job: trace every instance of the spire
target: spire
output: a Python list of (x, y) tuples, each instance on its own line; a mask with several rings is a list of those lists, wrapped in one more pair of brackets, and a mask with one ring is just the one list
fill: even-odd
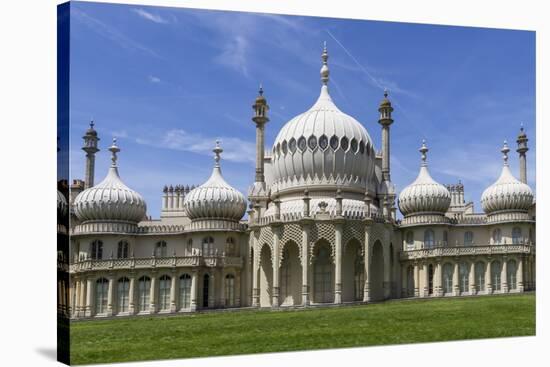
[(509, 166), (508, 161), (508, 154), (510, 150), (509, 148), (506, 140), (504, 140), (504, 143), (502, 148), (501, 151), (503, 154), (503, 156), (504, 166), (508, 167)]
[(519, 154), (520, 176), (520, 181), (527, 184), (526, 154), (529, 149), (527, 145), (528, 139), (524, 129), (523, 122), (520, 125), (520, 131), (517, 138), (517, 148), (516, 152)]
[(117, 141), (116, 137), (113, 137), (113, 142), (111, 146), (108, 150), (112, 153), (111, 159), (112, 163), (111, 162), (111, 167), (117, 167), (117, 153), (120, 152), (120, 148), (116, 145), (116, 141)]
[(86, 154), (85, 182), (85, 188), (89, 188), (94, 186), (95, 168), (95, 154), (99, 151), (98, 146), (99, 137), (97, 136), (97, 132), (94, 128), (95, 124), (93, 119), (90, 120), (89, 127), (85, 133), (83, 137), (84, 143), (82, 149)]
[(326, 42), (325, 40), (322, 55), (322, 61), (323, 63), (320, 71), (321, 79), (323, 85), (326, 86), (328, 85), (330, 71), (329, 70), (327, 61), (328, 59), (328, 54), (327, 49)]
[(427, 146), (426, 147), (426, 142), (424, 138), (422, 141), (422, 145), (419, 151), (421, 154), (422, 163), (422, 167), (427, 167), (427, 161), (426, 163), (427, 157), (427, 153), (429, 150)]
[(214, 167), (218, 169), (220, 168), (220, 164), (221, 154), (223, 151), (223, 150), (220, 145), (220, 141), (218, 140), (216, 140), (216, 145), (213, 151), (215, 155), (214, 160), (215, 160), (215, 164)]

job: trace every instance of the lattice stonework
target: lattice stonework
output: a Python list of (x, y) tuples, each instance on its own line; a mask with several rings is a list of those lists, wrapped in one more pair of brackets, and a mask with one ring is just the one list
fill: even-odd
[(331, 249), (331, 257), (334, 263), (335, 255), (335, 229), (333, 224), (327, 223), (316, 223), (311, 227), (310, 250), (309, 248), (310, 253), (309, 260), (312, 265), (314, 261), (315, 255), (314, 247), (317, 242), (322, 239), (326, 240), (329, 244)]
[(290, 224), (284, 225), (281, 229), (281, 233), (279, 251), (279, 266), (281, 265), (283, 258), (284, 249), (286, 244), (291, 241), (295, 242), (297, 245), (299, 250), (299, 254), (300, 262), (302, 259), (302, 231), (301, 227), (297, 224)]
[(259, 267), (261, 259), (261, 254), (263, 246), (267, 245), (270, 250), (271, 260), (272, 264), (274, 259), (273, 246), (273, 233), (271, 227), (267, 226), (261, 228), (259, 232), (258, 247), (255, 251), (254, 256), (257, 257), (257, 263)]
[(364, 248), (364, 226), (361, 222), (353, 221), (354, 222), (349, 222), (344, 226), (342, 239), (343, 241), (343, 248), (344, 252), (345, 252), (350, 241), (353, 239), (357, 240), (361, 246), (361, 253), (363, 256)]

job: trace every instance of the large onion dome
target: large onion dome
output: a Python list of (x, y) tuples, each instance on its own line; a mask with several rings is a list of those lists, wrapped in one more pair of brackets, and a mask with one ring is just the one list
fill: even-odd
[(185, 197), (184, 202), (184, 207), (190, 219), (195, 221), (208, 219), (237, 222), (243, 217), (246, 209), (246, 200), (243, 194), (228, 184), (224, 179), (221, 172), (220, 162), (220, 154), (223, 150), (217, 141), (216, 146), (213, 150), (215, 154), (215, 164), (211, 176), (205, 183), (189, 192)]
[(83, 191), (75, 198), (74, 205), (74, 211), (79, 220), (83, 222), (88, 221), (100, 221), (104, 222), (117, 221), (136, 223), (144, 219), (146, 212), (146, 203), (141, 195), (124, 184), (119, 176), (117, 164), (117, 154), (120, 150), (116, 144), (116, 139), (113, 139), (113, 144), (109, 149), (112, 153), (112, 163), (107, 175), (103, 181), (96, 185)]
[(500, 176), (497, 181), (485, 189), (481, 197), (481, 202), (483, 210), (488, 214), (496, 214), (503, 211), (514, 211), (527, 212), (533, 203), (534, 196), (532, 190), (527, 184), (523, 183), (514, 177), (510, 170), (508, 162), (508, 154), (509, 150), (506, 140), (502, 149), (504, 163)]
[(419, 150), (422, 155), (422, 162), (419, 174), (415, 181), (403, 189), (400, 194), (398, 200), (399, 209), (406, 218), (411, 216), (426, 215), (444, 215), (449, 207), (451, 200), (450, 194), (446, 187), (435, 181), (431, 176), (428, 170), (427, 161), (426, 163), (428, 149), (424, 140), (422, 146)]
[[(292, 119), (283, 126), (276, 138), (272, 150), (273, 183), (271, 192), (278, 191), (281, 195), (287, 192), (302, 192), (306, 187), (311, 191), (340, 187), (343, 191), (363, 193), (368, 185), (375, 183), (368, 180), (374, 177), (375, 161), (375, 152), (372, 141), (366, 129), (357, 120), (341, 111), (333, 102), (328, 89), (329, 71), (327, 63), (328, 55), (325, 45), (322, 55), (323, 64), (321, 70), (322, 87), (318, 99), (310, 109)], [(372, 185), (371, 190), (376, 191), (376, 187)]]
[(64, 195), (61, 191), (57, 190), (57, 215), (63, 218), (68, 214), (68, 205), (67, 200)]

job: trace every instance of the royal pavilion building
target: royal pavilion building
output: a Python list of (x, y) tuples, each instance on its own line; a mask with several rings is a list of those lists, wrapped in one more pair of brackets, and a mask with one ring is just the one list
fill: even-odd
[(518, 137), (519, 179), (511, 172), (508, 162), (510, 149), (505, 141), (502, 150), (502, 172), (481, 196), (482, 213), (475, 213), (472, 202), (465, 202), (463, 184), (444, 185), (437, 182), (429, 172), (428, 145), (423, 141), (420, 148), (418, 177), (398, 193), (391, 179), (390, 158), (392, 116), (393, 108), (386, 91), (378, 108), (381, 131), (381, 150), (376, 150), (374, 141), (361, 123), (337, 108), (329, 93), (328, 53), (325, 46), (322, 55), (320, 95), (310, 108), (287, 122), (279, 132), (272, 147), (265, 151), (265, 137), (269, 108), (261, 88), (253, 106), (253, 119), (256, 129), (256, 158), (255, 177), (246, 197), (225, 180), (222, 173), (222, 148), (218, 141), (213, 148), (214, 161), (211, 176), (200, 186), (171, 185), (163, 187), (161, 218), (153, 219), (147, 215), (147, 205), (142, 196), (124, 184), (124, 156), (115, 139), (108, 149), (111, 153), (111, 165), (102, 181), (94, 185), (96, 155), (100, 139), (92, 123), (83, 138), (86, 157), (85, 180), (73, 180), (68, 197), (58, 190), (57, 205), (59, 218), (70, 217), (69, 228), (58, 224), (58, 237), (70, 235), (69, 284), (60, 284), (60, 293), (69, 295), (60, 299), (60, 310), (74, 319), (161, 313), (178, 313), (227, 308), (277, 308), (377, 302), (389, 299), (486, 295), (523, 292), (536, 289), (534, 191), (527, 185), (526, 168), (527, 137), (522, 127)]

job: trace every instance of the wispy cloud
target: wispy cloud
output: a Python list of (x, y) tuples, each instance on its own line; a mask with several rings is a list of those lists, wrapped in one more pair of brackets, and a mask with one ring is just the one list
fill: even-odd
[(164, 18), (157, 14), (152, 13), (141, 8), (133, 8), (132, 11), (141, 17), (149, 21), (160, 24), (165, 24), (169, 22)]
[(73, 6), (71, 8), (71, 12), (73, 19), (88, 27), (92, 31), (101, 36), (113, 42), (126, 49), (141, 51), (155, 57), (162, 58), (158, 53), (141, 43), (127, 36), (115, 27), (104, 22)]
[(158, 77), (151, 75), (149, 75), (148, 78), (151, 83), (160, 83), (161, 81), (162, 80)]
[(249, 77), (247, 62), (247, 58), (249, 47), (249, 41), (244, 35), (236, 35), (234, 38), (225, 43), (223, 47), (223, 51), (214, 59), (217, 63), (224, 65), (237, 71), (244, 75), (245, 77)]

